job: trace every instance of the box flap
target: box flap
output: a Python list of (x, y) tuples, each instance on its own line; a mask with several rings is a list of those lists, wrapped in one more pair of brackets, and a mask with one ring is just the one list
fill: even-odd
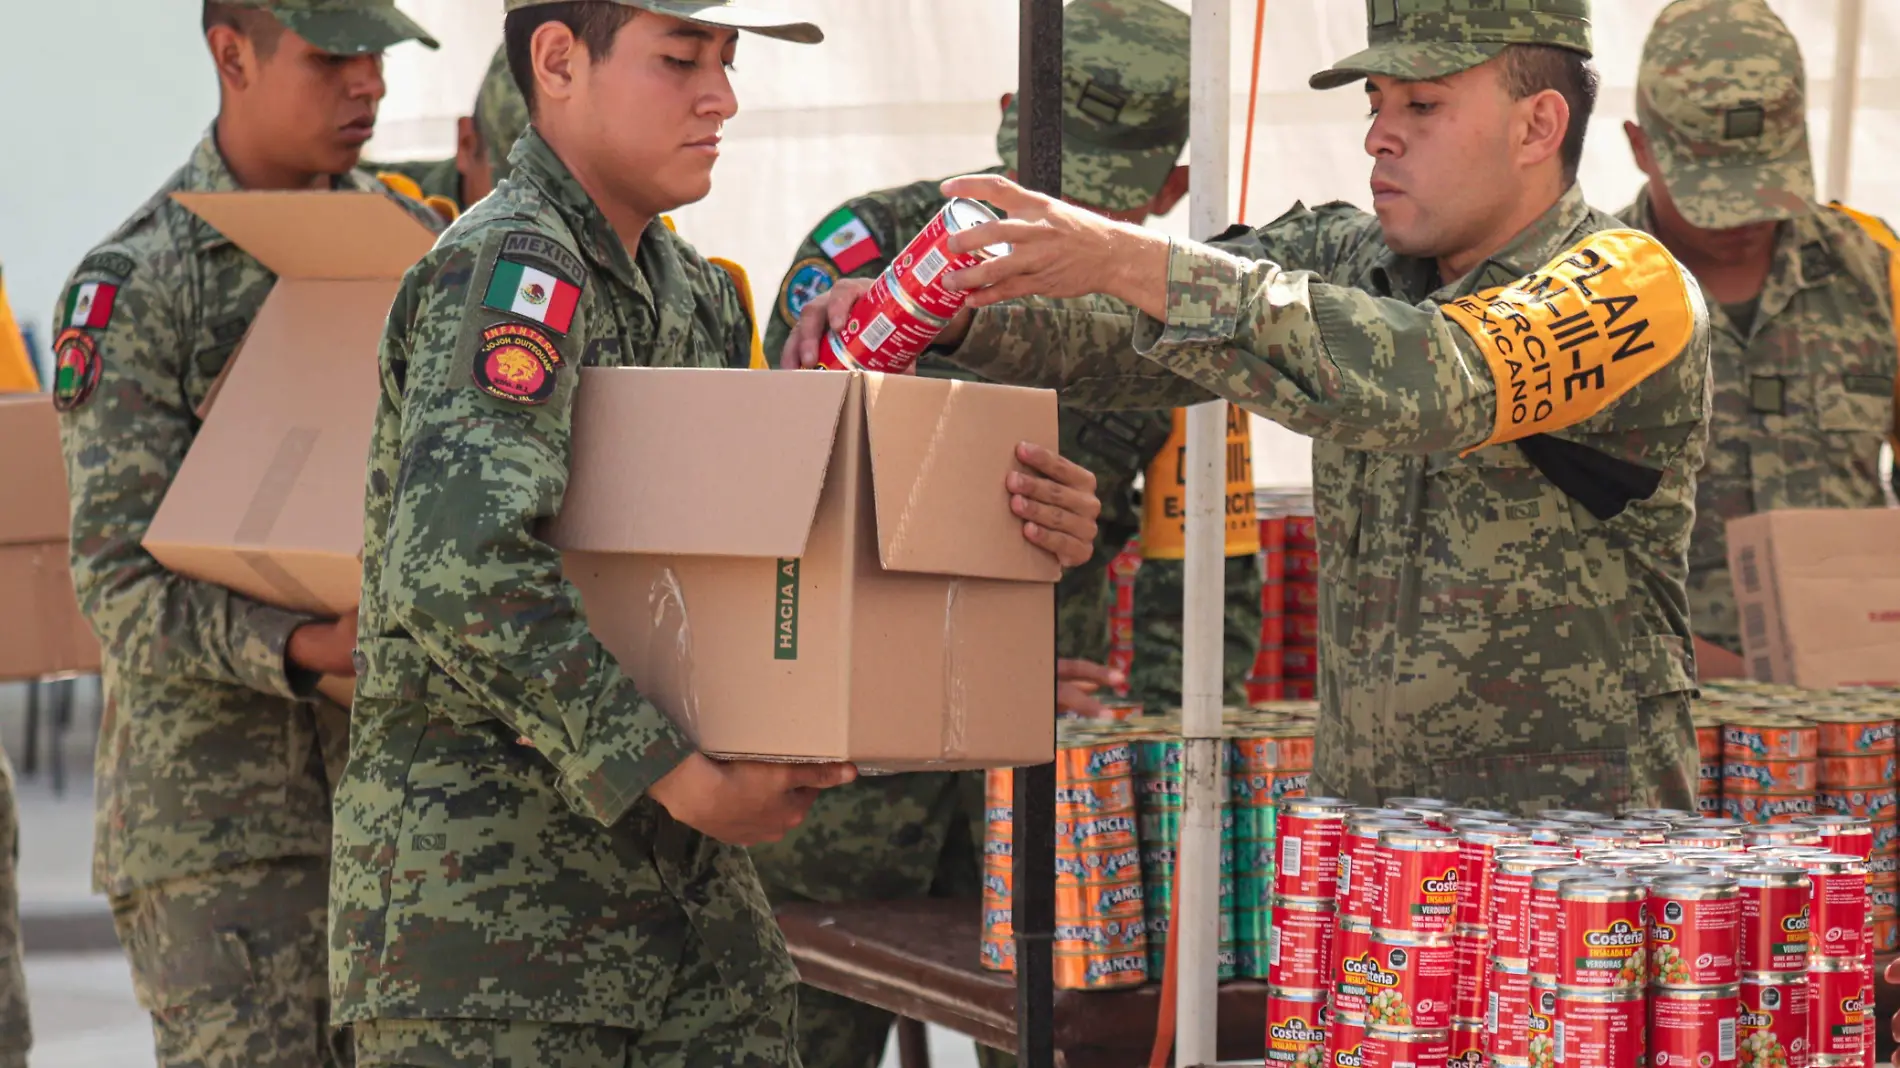
[(552, 544), (571, 551), (788, 558), (802, 557), (824, 481), (851, 375), (694, 369), (584, 368), (575, 406), (570, 480), (562, 510), (544, 533)]
[(1058, 448), (1056, 401), (1053, 392), (946, 379), (865, 374), (866, 421), (872, 461), (881, 563), (890, 570), (1052, 583), (1061, 577), (1056, 559), (1024, 540), (1020, 523), (1009, 509), (1005, 477), (1010, 471), (1026, 470), (1015, 458), (1016, 445), (1025, 441)]
[(26, 394), (0, 397), (0, 456), (6, 459), (0, 466), (0, 544), (20, 544), (40, 542), (64, 542), (68, 535), (69, 507), (57, 417), (48, 394)]
[(335, 280), (398, 278), (434, 246), (435, 234), (386, 196), (371, 192), (306, 192), (174, 193), (172, 197), (281, 277)]

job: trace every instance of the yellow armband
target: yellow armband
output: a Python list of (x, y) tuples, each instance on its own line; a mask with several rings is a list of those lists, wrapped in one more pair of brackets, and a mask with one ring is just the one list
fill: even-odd
[[(1891, 311), (1895, 327), (1896, 354), (1900, 354), (1900, 236), (1883, 220), (1834, 202), (1830, 206), (1851, 219), (1888, 252), (1889, 282), (1891, 297)], [(1892, 437), (1896, 455), (1900, 455), (1900, 375), (1896, 375), (1895, 388), (1895, 408)]]

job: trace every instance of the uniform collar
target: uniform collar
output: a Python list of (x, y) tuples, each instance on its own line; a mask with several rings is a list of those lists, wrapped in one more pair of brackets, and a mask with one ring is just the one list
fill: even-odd
[(1388, 249), (1373, 268), (1373, 285), (1386, 294), (1413, 302), (1427, 299), (1440, 304), (1483, 290), (1507, 285), (1539, 269), (1577, 242), (1591, 213), (1578, 184), (1573, 182), (1546, 212), (1466, 275), (1447, 285), (1439, 281), (1435, 259), (1401, 255)]
[[(240, 192), (245, 191), (229, 168), (218, 145), (215, 120), (205, 133), (177, 178), (173, 191), (193, 193), (208, 192)], [(198, 252), (207, 252), (230, 243), (228, 238), (195, 215), (187, 212), (195, 229), (193, 247)], [(333, 176), (331, 186), (333, 190), (373, 191), (382, 187), (375, 179), (354, 171), (343, 175)]]
[[(643, 273), (637, 267), (625, 244), (585, 189), (551, 147), (531, 124), (510, 153), (511, 178), (533, 183), (568, 226), (584, 256), (603, 271), (614, 276), (650, 302), (654, 299)], [(665, 226), (657, 218), (650, 223), (640, 243), (643, 252), (662, 242)]]
[[(1767, 322), (1782, 313), (1801, 291), (1827, 285), (1843, 268), (1832, 238), (1820, 218), (1821, 207), (1815, 206), (1809, 212), (1784, 221), (1779, 226), (1769, 272), (1759, 297), (1754, 323)], [(1628, 225), (1653, 233), (1655, 220), (1649, 189), (1645, 183), (1634, 204), (1620, 216)], [(1708, 299), (1712, 318), (1740, 334), (1719, 303)]]

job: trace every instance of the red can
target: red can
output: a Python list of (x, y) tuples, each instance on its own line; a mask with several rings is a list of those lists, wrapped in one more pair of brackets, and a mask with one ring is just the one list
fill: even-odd
[(1366, 1018), (1369, 993), (1367, 974), (1378, 967), (1372, 954), (1371, 927), (1366, 921), (1351, 917), (1341, 917), (1335, 941), (1336, 963), (1333, 970), (1332, 1007), (1337, 1018), (1354, 1020), (1363, 1025)]
[(1451, 1029), (1451, 1044), (1448, 1062), (1449, 1068), (1486, 1068), (1490, 1060), (1484, 1050), (1484, 1032), (1481, 1023), (1465, 1020), (1455, 1021)]
[(1366, 1029), (1362, 1020), (1349, 1019), (1335, 1012), (1331, 1017), (1326, 1046), (1327, 1059), (1332, 1068), (1363, 1068), (1364, 1043)]
[(1327, 998), (1325, 989), (1291, 989), (1271, 987), (1268, 992), (1265, 1063), (1282, 1068), (1313, 1068), (1323, 1061), (1328, 1019)]
[(1576, 859), (1561, 857), (1560, 851), (1552, 849), (1540, 852), (1514, 851), (1498, 857), (1494, 862), (1487, 923), (1495, 956), (1510, 961), (1527, 962), (1531, 953), (1527, 923), (1533, 875), (1544, 868), (1575, 867)]
[(1740, 1009), (1740, 984), (1695, 990), (1656, 990), (1649, 1003), (1650, 1054), (1653, 1068), (1718, 1068), (1735, 1065), (1738, 1057), (1738, 1020)]
[(1347, 813), (1353, 807), (1350, 802), (1334, 798), (1302, 797), (1284, 802), (1277, 813), (1280, 856), (1274, 889), (1278, 895), (1305, 898), (1335, 899), (1340, 869), (1340, 855)]
[(1806, 973), (1810, 941), (1810, 880), (1803, 870), (1795, 866), (1759, 864), (1732, 869), (1739, 886), (1741, 899), (1741, 926), (1740, 949), (1743, 973)]
[(1453, 937), (1456, 963), (1454, 979), (1453, 1012), (1454, 1019), (1478, 1020), (1486, 1015), (1486, 983), (1489, 972), (1489, 933), (1481, 928), (1459, 927)]
[(1873, 834), (1871, 822), (1865, 819), (1835, 814), (1808, 816), (1797, 820), (1796, 824), (1815, 828), (1821, 840), (1820, 844), (1832, 852), (1867, 860), (1872, 856)]
[(1821, 834), (1816, 826), (1789, 822), (1770, 826), (1749, 825), (1739, 828), (1744, 847), (1749, 848), (1777, 846), (1809, 846), (1821, 844)]
[(1529, 1056), (1527, 1025), (1531, 996), (1531, 982), (1528, 967), (1493, 960), (1488, 984), (1486, 1020), (1487, 1049), (1495, 1061), (1502, 1063), (1520, 1062)]
[(1459, 842), (1455, 835), (1445, 831), (1414, 829), (1390, 829), (1380, 832), (1377, 860), (1381, 883), (1379, 906), (1373, 918), (1377, 929), (1447, 936), (1452, 929), (1458, 898)]
[(1556, 1027), (1558, 990), (1553, 982), (1544, 982), (1533, 976), (1525, 1016), (1527, 1055), (1531, 1068), (1554, 1068), (1560, 1057), (1560, 1033)]
[(1811, 1057), (1861, 1057), (1865, 1051), (1865, 1035), (1868, 1019), (1864, 962), (1858, 958), (1848, 961), (1816, 960), (1809, 972), (1809, 1045)]
[(1439, 1030), (1450, 1026), (1455, 989), (1456, 951), (1449, 936), (1426, 936), (1374, 929), (1371, 938), (1372, 967), (1365, 974), (1368, 996), (1365, 1018), (1368, 1028)]
[(976, 266), (986, 260), (1009, 253), (1008, 245), (996, 245), (971, 253), (952, 253), (946, 245), (952, 234), (994, 221), (998, 217), (980, 202), (958, 198), (950, 201), (892, 262), (886, 273), (915, 305), (928, 314), (947, 320), (960, 310), (967, 299), (968, 293), (948, 289), (943, 283), (948, 273)]
[(1450, 1031), (1403, 1031), (1368, 1026), (1363, 1047), (1364, 1068), (1448, 1068), (1451, 1043)]
[(1559, 888), (1558, 939), (1558, 980), (1560, 987), (1598, 990), (1640, 988), (1646, 977), (1645, 949), (1647, 940), (1646, 905), (1648, 894), (1646, 885), (1625, 877), (1564, 881)]
[(1529, 843), (1529, 834), (1512, 828), (1484, 827), (1459, 831), (1460, 864), (1455, 925), (1481, 927), (1487, 922), (1486, 909), (1491, 896), (1495, 857), (1497, 849)]
[(1750, 1068), (1807, 1068), (1809, 1061), (1809, 1005), (1807, 975), (1775, 975), (1744, 979), (1741, 985), (1741, 1002), (1738, 1020), (1740, 1062)]
[(1823, 854), (1792, 858), (1792, 864), (1806, 870), (1810, 881), (1810, 958), (1859, 958), (1865, 953), (1869, 915), (1867, 864), (1857, 858), (1838, 854)]
[(841, 331), (827, 333), (821, 352), (820, 366), (835, 370), (860, 370), (900, 374), (911, 366), (945, 326), (945, 322), (920, 310), (891, 283), (888, 269), (875, 280), (871, 288), (853, 304), (847, 324)]
[(1655, 879), (1651, 884), (1649, 908), (1650, 980), (1660, 988), (1728, 986), (1740, 980), (1741, 899), (1737, 882), (1729, 877), (1691, 872), (1675, 873)]
[(1273, 903), (1269, 963), (1269, 982), (1276, 987), (1307, 988), (1324, 988), (1331, 972), (1336, 916), (1333, 906), (1312, 907), (1315, 903), (1276, 898)]
[(1533, 820), (1531, 821), (1520, 821), (1515, 825), (1530, 835), (1532, 844), (1543, 846), (1562, 846), (1568, 836), (1578, 829), (1577, 825), (1545, 820)]
[(1739, 831), (1727, 829), (1681, 828), (1665, 834), (1665, 846), (1672, 848), (1703, 848), (1720, 849), (1740, 846), (1742, 841)]
[(1561, 990), (1557, 999), (1557, 1025), (1561, 1042), (1559, 1061), (1566, 1068), (1639, 1068), (1646, 1059), (1647, 1001), (1640, 991), (1583, 991)]
[(1614, 877), (1612, 872), (1592, 866), (1578, 865), (1542, 869), (1533, 876), (1526, 923), (1530, 947), (1529, 962), (1533, 976), (1545, 976), (1555, 982), (1559, 966), (1560, 945), (1558, 930), (1561, 907), (1558, 889), (1567, 881)]

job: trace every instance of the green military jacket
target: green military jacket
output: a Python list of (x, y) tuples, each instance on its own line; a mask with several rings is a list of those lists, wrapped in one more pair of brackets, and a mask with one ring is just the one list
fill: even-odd
[[(276, 281), (265, 267), (171, 198), (174, 192), (228, 192), (240, 189), (209, 132), (183, 167), (77, 267), (54, 314), (61, 374), (55, 390), (72, 505), (71, 560), (80, 605), (103, 643), (106, 704), (96, 759), (93, 888), (115, 896), (165, 880), (277, 857), (329, 855), (331, 770), (340, 766), (346, 743), (347, 713), (313, 697), (315, 678), (286, 670), (287, 637), (306, 617), (168, 572), (143, 550), (141, 540), (201, 423), (195, 414)], [(336, 189), (393, 193), (358, 171), (335, 180)], [(421, 206), (396, 198), (433, 229), (440, 223)]]
[[(1645, 238), (1650, 254), (1605, 278), (1593, 252), (1551, 262), (1615, 221), (1590, 209), (1573, 187), (1544, 216), (1465, 278), (1443, 284), (1432, 262), (1397, 255), (1384, 244), (1375, 218), (1343, 204), (1295, 210), (1271, 224), (1209, 245), (1175, 242), (1170, 259), (1167, 325), (1106, 299), (1014, 302), (979, 311), (955, 360), (1001, 381), (1060, 387), (1073, 403), (1152, 406), (1195, 402), (1214, 392), (1315, 439), (1314, 476), (1321, 548), (1321, 715), (1312, 790), (1370, 803), (1394, 794), (1425, 794), (1493, 807), (1602, 809), (1660, 798), (1681, 807), (1693, 800), (1695, 744), (1682, 693), (1693, 687), (1686, 583), (1695, 473), (1702, 465), (1709, 413), (1707, 316), (1680, 266)], [(1452, 321), (1450, 302), (1483, 310), (1497, 288), (1536, 271), (1545, 279), (1559, 270), (1616, 306), (1575, 309), (1571, 290), (1554, 307), (1590, 314), (1549, 323), (1540, 352), (1575, 342), (1611, 343), (1666, 362), (1590, 417), (1536, 437), (1485, 446), (1505, 421), (1520, 417), (1522, 378), (1505, 398), (1486, 353), (1510, 347), (1513, 317), (1503, 316), (1481, 344)], [(1511, 369), (1532, 377), (1530, 389), (1567, 393), (1571, 359)], [(1641, 330), (1620, 285), (1640, 266), (1651, 280)], [(1660, 353), (1649, 319), (1666, 307), (1680, 336)], [(1577, 351), (1608, 373), (1610, 352), (1598, 346)]]
[(368, 466), (358, 682), (349, 767), (337, 797), (332, 897), (332, 991), (337, 1019), (462, 1017), (649, 1028), (659, 1020), (690, 938), (716, 965), (733, 1000), (788, 995), (794, 978), (747, 854), (689, 831), (645, 793), (692, 751), (690, 741), (644, 696), (592, 634), (578, 592), (563, 576), (560, 553), (535, 532), (560, 507), (569, 475), (570, 417), (583, 366), (744, 367), (750, 356), (751, 320), (728, 276), (656, 221), (630, 251), (541, 136), (531, 131), (513, 150), (514, 175), (451, 227), (433, 251), (406, 274), (389, 314), (380, 359), (383, 382)]
[[(1750, 324), (1738, 324), (1717, 302), (1708, 298), (1712, 340), (1711, 365), (1714, 393), (1708, 454), (1697, 480), (1696, 519), (1690, 554), (1689, 592), (1695, 634), (1739, 654), (1742, 638), (1728, 565), (1725, 523), (1734, 517), (1783, 508), (1865, 508), (1885, 505), (1878, 464), (1882, 446), (1895, 427), (1896, 334), (1886, 252), (1857, 223), (1841, 213), (1819, 207), (1780, 226), (1771, 269)], [(1631, 226), (1650, 231), (1653, 219), (1646, 191), (1620, 215)]]

